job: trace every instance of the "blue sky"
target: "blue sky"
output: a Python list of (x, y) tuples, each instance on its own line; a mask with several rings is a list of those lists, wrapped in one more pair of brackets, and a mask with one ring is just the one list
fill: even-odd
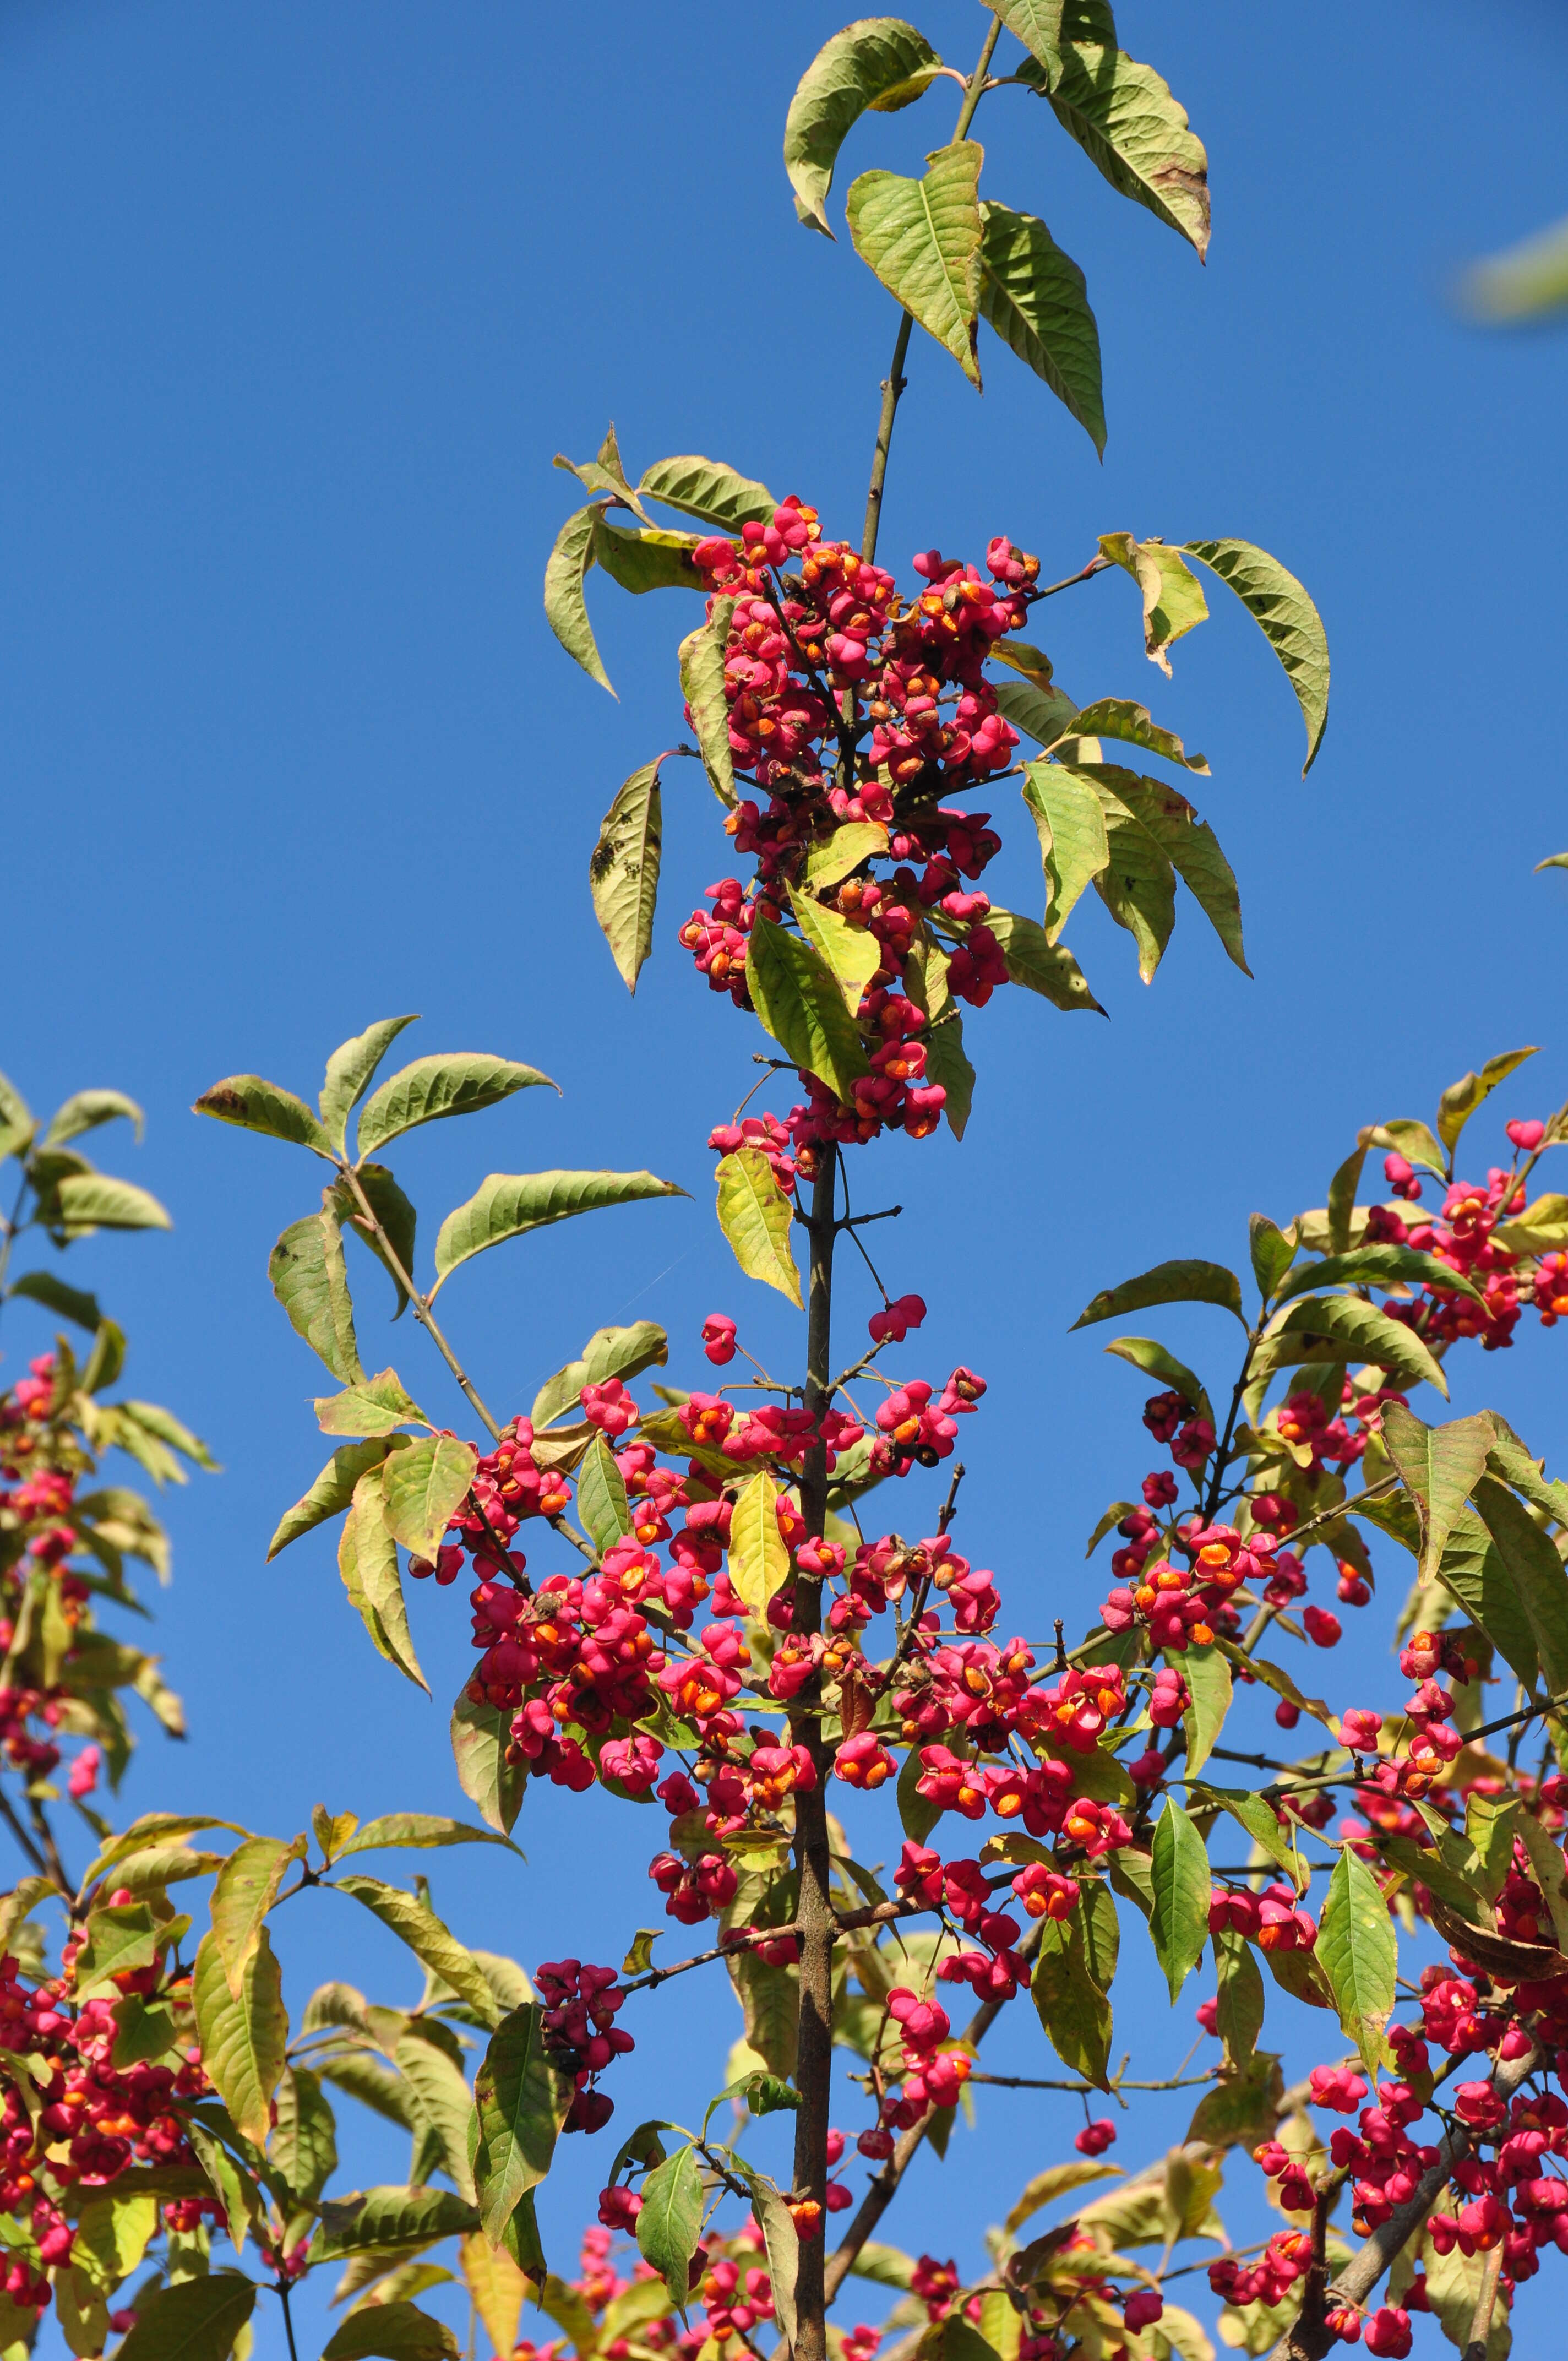
[[(322, 1378), (268, 1293), (266, 1252), (314, 1188), (296, 1153), (192, 1120), (190, 1101), (218, 1075), (252, 1068), (311, 1093), (331, 1047), (379, 1014), (422, 1010), (411, 1048), (483, 1047), (541, 1064), (563, 1088), (415, 1137), (396, 1161), (428, 1224), (493, 1170), (646, 1164), (694, 1193), (530, 1240), (455, 1279), (444, 1300), (487, 1396), (515, 1408), (604, 1321), (659, 1318), (690, 1382), (702, 1315), (725, 1305), (782, 1358), (787, 1319), (737, 1275), (711, 1225), (707, 1133), (750, 1084), (751, 1034), (695, 981), (673, 932), (727, 857), (700, 781), (671, 777), (659, 948), (633, 1004), (592, 927), (585, 864), (614, 786), (681, 730), (670, 652), (690, 606), (590, 588), (616, 704), (571, 667), (543, 625), (539, 576), (572, 489), (551, 455), (589, 456), (613, 415), (630, 463), (703, 450), (818, 503), (831, 529), (855, 533), (894, 310), (852, 255), (796, 227), (777, 154), (786, 97), (838, 10), (438, 8), (397, 0), (232, 9), (11, 0), (0, 19), (0, 689), (13, 983), (1, 1063), (41, 1110), (82, 1083), (116, 1083), (148, 1106), (148, 1145), (103, 1156), (165, 1198), (174, 1235), (78, 1249), (69, 1275), (101, 1288), (134, 1339), (128, 1383), (192, 1420), (225, 1466), (169, 1503), (178, 1556), (159, 1635), (193, 1719), (184, 1749), (147, 1739), (126, 1807), (205, 1804), (260, 1829), (291, 1834), (312, 1806), (457, 1808), (444, 1716), (369, 1656), (319, 1539), (265, 1566), (266, 1536), (325, 1455), (308, 1405)], [(999, 998), (969, 1029), (981, 1080), (968, 1140), (886, 1148), (862, 1185), (910, 1208), (880, 1258), (933, 1307), (916, 1367), (979, 1367), (992, 1389), (970, 1433), (961, 1545), (1005, 1578), (1012, 1624), (1084, 1623), (1102, 1592), (1079, 1537), (1148, 1466), (1138, 1381), (1068, 1323), (1096, 1288), (1177, 1252), (1244, 1258), (1246, 1213), (1315, 1204), (1361, 1122), (1430, 1111), (1442, 1084), (1502, 1048), (1543, 1044), (1498, 1115), (1543, 1113), (1568, 1095), (1568, 883), (1532, 865), (1568, 842), (1560, 738), (1563, 342), (1475, 335), (1447, 302), (1457, 269), (1559, 212), (1568, 42), (1556, 12), (1514, 0), (1476, 19), (1447, 0), (1361, 11), (1125, 3), (1121, 38), (1167, 74), (1210, 148), (1216, 220), (1209, 265), (1106, 187), (1035, 101), (1003, 93), (981, 110), (987, 192), (1041, 214), (1087, 273), (1106, 356), (1107, 457), (992, 339), (983, 401), (919, 338), (890, 474), (883, 557), (1009, 533), (1064, 575), (1108, 532), (1253, 538), (1313, 589), (1335, 661), (1329, 739), (1303, 785), (1299, 715), (1260, 635), (1224, 596), (1165, 682), (1143, 659), (1133, 586), (1117, 576), (1059, 600), (1043, 635), (1074, 696), (1136, 695), (1212, 762), (1201, 798), (1240, 878), (1255, 981), (1234, 972), (1190, 901), (1153, 989), (1097, 906), (1069, 930), (1110, 1023)], [(434, 1897), (463, 1935), (519, 1955), (614, 1958), (651, 1909), (645, 1821), (551, 1793), (525, 1812), (526, 1866), (495, 1851), (439, 1858)], [(1071, 2132), (1070, 2102), (990, 2093), (986, 2136), (920, 2169), (890, 2229), (976, 2264), (980, 2229)], [(695, 2107), (719, 2080), (731, 2004), (695, 1979), (641, 2008), (617, 2120)], [(406, 1996), (401, 1956), (328, 1897), (279, 1928), (293, 2002), (330, 1972)], [(1455, 1386), (1457, 1407), (1494, 1401), (1556, 1465), (1563, 1345), (1533, 1330)], [(951, 89), (857, 134), (846, 162), (911, 168), (949, 132)], [(1135, 1981), (1126, 2015), (1155, 2073), (1186, 2049), (1190, 2009)], [(437, 1698), (455, 1693), (467, 1659), (459, 1597), (414, 1603)], [(1041, 890), (1030, 829), (1003, 787), (996, 898), (1033, 909)], [(567, 2158), (544, 2209), (562, 2259), (606, 2161), (603, 2140)], [(974, 0), (932, 0), (917, 21), (965, 65), (984, 31)], [(382, 1351), (366, 1346), (456, 1421), (407, 1323)], [(1161, 1333), (1221, 1378), (1223, 1314), (1192, 1313)], [(1390, 1681), (1376, 1612), (1352, 1636), (1368, 1692)], [(1018, 2011), (996, 2054), (1036, 2072), (1044, 2045)], [(9, 1375), (48, 1323), (7, 1315)], [(402, 2146), (364, 2141), (366, 2177), (400, 2175)]]

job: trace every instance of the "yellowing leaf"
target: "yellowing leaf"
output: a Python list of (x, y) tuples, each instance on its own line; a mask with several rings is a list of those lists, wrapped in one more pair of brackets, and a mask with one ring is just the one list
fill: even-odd
[(729, 1570), (731, 1585), (754, 1616), (762, 1617), (768, 1602), (789, 1575), (789, 1551), (779, 1531), (776, 1510), (779, 1490), (766, 1469), (761, 1469), (743, 1485), (733, 1506), (729, 1550)]
[(1166, 652), (1173, 642), (1209, 616), (1201, 584), (1187, 565), (1180, 550), (1156, 539), (1141, 544), (1127, 532), (1100, 536), (1101, 554), (1127, 571), (1138, 584), (1143, 598), (1146, 649), (1149, 658), (1169, 676), (1171, 668)]
[(784, 1192), (767, 1158), (759, 1148), (744, 1147), (725, 1156), (718, 1169), (718, 1219), (743, 1272), (777, 1289), (799, 1309), (802, 1303), (799, 1276), (790, 1246), (792, 1202)]
[(852, 1016), (858, 1012), (864, 991), (883, 961), (883, 946), (868, 928), (856, 928), (839, 912), (792, 887), (788, 888), (791, 906), (803, 936), (819, 954), (838, 981), (848, 1012)]

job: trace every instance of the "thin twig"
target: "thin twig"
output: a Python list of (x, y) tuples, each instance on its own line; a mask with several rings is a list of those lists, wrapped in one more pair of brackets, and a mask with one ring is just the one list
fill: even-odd
[(337, 1170), (362, 1208), (358, 1225), (368, 1230), (379, 1242), (380, 1251), (407, 1293), (417, 1321), (425, 1328), (467, 1400), (494, 1440), (499, 1440), (502, 1430), (480, 1398), (431, 1312), (428, 1299), (419, 1291), (374, 1211), (355, 1168), (345, 1159), (337, 1163)]

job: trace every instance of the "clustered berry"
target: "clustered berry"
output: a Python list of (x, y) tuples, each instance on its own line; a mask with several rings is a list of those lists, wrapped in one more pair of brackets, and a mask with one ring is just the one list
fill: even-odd
[(573, 2079), (574, 2095), (561, 2128), (566, 2132), (593, 2132), (602, 2127), (613, 2112), (613, 2101), (596, 2088), (596, 2077), (618, 2057), (634, 2049), (634, 2039), (613, 2022), (625, 1998), (614, 1969), (569, 1959), (541, 1964), (533, 1979), (543, 2004), (543, 2042), (557, 2067)]
[[(177, 2064), (145, 2061), (116, 2069), (111, 2059), (119, 2030), (113, 2010), (120, 1994), (158, 1993), (189, 2008), (189, 1978), (167, 1977), (162, 1962), (113, 1976), (114, 1994), (76, 2002), (73, 1990), (80, 1936), (66, 1942), (60, 1976), (27, 1982), (15, 1954), (0, 1958), (0, 2048), (28, 2059), (31, 2072), (5, 2081), (0, 2117), (0, 2209), (28, 2226), (30, 2238), (14, 2239), (2, 2278), (5, 2295), (17, 2306), (42, 2311), (52, 2297), (49, 2271), (71, 2262), (74, 2233), (61, 2210), (77, 2193), (109, 2187), (133, 2167), (197, 2166), (179, 2106), (211, 2091), (193, 2040)], [(222, 2220), (220, 2201), (206, 2197), (165, 2207), (172, 2226), (206, 2215)], [(123, 1889), (104, 1898), (113, 1903), (132, 1899)], [(32, 2092), (37, 2114), (29, 2114), (25, 2090)]]
[[(907, 985), (912, 950), (936, 954), (947, 998), (981, 1007), (1009, 976), (985, 895), (971, 887), (1001, 845), (989, 816), (939, 801), (1010, 768), (1018, 741), (983, 671), (994, 643), (1025, 622), (1039, 565), (1000, 536), (988, 545), (985, 573), (931, 550), (913, 561), (926, 588), (906, 602), (887, 571), (861, 559), (850, 544), (823, 542), (817, 511), (789, 499), (768, 524), (746, 523), (739, 542), (714, 536), (693, 550), (694, 564), (712, 588), (708, 620), (726, 622), (725, 686), (730, 752), (741, 793), (725, 825), (738, 851), (756, 861), (751, 884), (731, 876), (713, 884), (680, 934), (709, 987), (749, 1007), (748, 947), (756, 928), (790, 919), (790, 889), (814, 895), (835, 919), (872, 939), (880, 957), (855, 1010), (870, 1069), (842, 1101), (821, 1077), (801, 1071), (808, 1098), (773, 1126), (779, 1163), (811, 1175), (828, 1143), (865, 1142), (888, 1127), (922, 1138), (938, 1127), (947, 1088), (927, 1074), (933, 1027), (948, 1018)], [(884, 835), (819, 891), (806, 877), (810, 850), (845, 823), (869, 823)]]

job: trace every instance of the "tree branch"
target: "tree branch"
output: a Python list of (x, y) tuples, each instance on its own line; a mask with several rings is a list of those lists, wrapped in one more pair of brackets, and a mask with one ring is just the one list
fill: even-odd
[[(1404, 2246), (1420, 2232), (1454, 2168), (1469, 2153), (1473, 2139), (1467, 2127), (1456, 2124), (1440, 2145), (1437, 2160), (1423, 2177), (1413, 2197), (1376, 2230), (1328, 2286), (1323, 2311), (1332, 2311), (1339, 2304), (1362, 2306)], [(1269, 2361), (1324, 2361), (1336, 2340), (1320, 2319), (1309, 2323), (1304, 2312), (1276, 2345)], [(1491, 2077), (1491, 2087), (1499, 2098), (1510, 2098), (1538, 2064), (1540, 2052), (1533, 2048), (1525, 2058), (1500, 2062)]]

